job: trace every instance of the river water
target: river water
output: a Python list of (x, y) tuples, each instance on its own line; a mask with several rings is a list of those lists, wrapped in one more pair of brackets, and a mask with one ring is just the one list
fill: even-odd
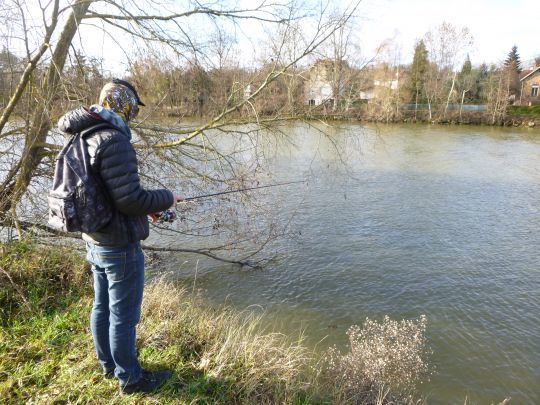
[(366, 317), (381, 319), (385, 314), (395, 319), (413, 318), (426, 314), (428, 322), (427, 334), (432, 352), (429, 361), (435, 374), (420, 389), (430, 403), (464, 403), (466, 396), (475, 403), (486, 404), (512, 397), (512, 403), (540, 403), (540, 130), (449, 126), (399, 125), (371, 126), (344, 124), (327, 136), (298, 123), (285, 129), (291, 142), (277, 146), (271, 161), (275, 181), (307, 178), (307, 185), (291, 185), (270, 190), (263, 194), (272, 219), (283, 222), (291, 220), (291, 230), (297, 236), (277, 240), (269, 248), (277, 257), (262, 270), (252, 270), (186, 255), (177, 256), (166, 266), (182, 284), (202, 290), (203, 296), (216, 305), (227, 303), (239, 308), (263, 308), (275, 329), (296, 336), (303, 330), (307, 343), (322, 350), (334, 343), (345, 349), (347, 328), (353, 324), (361, 324)]

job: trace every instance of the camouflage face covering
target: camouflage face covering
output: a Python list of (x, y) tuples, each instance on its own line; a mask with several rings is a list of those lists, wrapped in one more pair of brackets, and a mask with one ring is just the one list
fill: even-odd
[(126, 121), (130, 121), (137, 116), (139, 109), (137, 96), (127, 87), (123, 85), (114, 83), (107, 83), (103, 88), (100, 94), (99, 100), (99, 104), (106, 108), (111, 110), (118, 114)]

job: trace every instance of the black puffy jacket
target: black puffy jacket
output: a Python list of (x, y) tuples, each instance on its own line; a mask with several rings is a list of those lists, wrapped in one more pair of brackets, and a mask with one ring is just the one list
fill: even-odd
[[(174, 200), (173, 194), (168, 190), (146, 190), (141, 187), (138, 172), (138, 165), (135, 151), (131, 143), (131, 134), (119, 129), (106, 128), (92, 132), (84, 138), (88, 147), (88, 151), (92, 168), (97, 175), (101, 177), (110, 198), (115, 208), (111, 221), (104, 227), (97, 232), (87, 234), (83, 233), (84, 240), (95, 244), (109, 246), (124, 246), (147, 238), (149, 234), (148, 214), (165, 210), (173, 204)], [(98, 115), (90, 112), (82, 107), (64, 115), (59, 122), (59, 129), (69, 134), (77, 133), (106, 122)]]

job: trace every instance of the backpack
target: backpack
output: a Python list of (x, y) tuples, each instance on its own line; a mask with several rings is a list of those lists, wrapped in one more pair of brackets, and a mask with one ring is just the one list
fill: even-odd
[(48, 194), (49, 217), (48, 224), (55, 229), (67, 232), (83, 232), (87, 233), (96, 232), (110, 222), (113, 214), (113, 206), (101, 178), (93, 172), (90, 163), (90, 158), (84, 141), (85, 137), (98, 130), (114, 127), (107, 123), (103, 123), (94, 126), (72, 136), (57, 157), (53, 185)]

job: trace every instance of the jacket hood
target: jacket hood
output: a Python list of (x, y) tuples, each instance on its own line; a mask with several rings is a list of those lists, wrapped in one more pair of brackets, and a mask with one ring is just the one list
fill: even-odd
[(112, 111), (104, 108), (98, 105), (93, 105), (88, 108), (83, 107), (70, 111), (61, 117), (58, 122), (58, 127), (60, 130), (69, 134), (74, 134), (85, 130), (93, 126), (107, 122), (122, 132), (131, 139), (131, 133), (128, 126), (122, 119), (122, 118)]
[(74, 134), (82, 131), (97, 124), (104, 123), (104, 121), (98, 114), (92, 113), (87, 109), (83, 107), (68, 112), (59, 119), (58, 123), (58, 127), (60, 130), (69, 134)]

